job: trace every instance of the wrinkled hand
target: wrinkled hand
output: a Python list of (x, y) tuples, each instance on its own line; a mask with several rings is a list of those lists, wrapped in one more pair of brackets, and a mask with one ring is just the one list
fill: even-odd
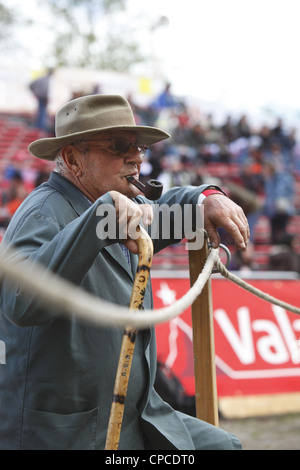
[(138, 205), (131, 200), (126, 196), (116, 191), (110, 191), (111, 196), (116, 210), (116, 214), (119, 225), (120, 232), (122, 235), (122, 242), (132, 253), (138, 254), (138, 247), (136, 241), (139, 235), (137, 228), (141, 221), (146, 225), (151, 225), (153, 218), (153, 211), (151, 205), (147, 204)]
[(218, 226), (224, 228), (229, 235), (233, 238), (236, 247), (242, 251), (246, 250), (247, 245), (250, 233), (247, 219), (241, 207), (234, 203), (234, 202), (224, 195), (212, 194), (207, 197), (204, 201), (204, 227), (206, 230), (211, 243), (214, 248), (218, 247), (220, 240), (217, 230)]

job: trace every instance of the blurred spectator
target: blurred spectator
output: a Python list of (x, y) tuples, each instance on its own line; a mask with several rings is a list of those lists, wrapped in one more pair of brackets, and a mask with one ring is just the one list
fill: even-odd
[(43, 171), (42, 170), (37, 173), (34, 186), (37, 187), (43, 183), (43, 182), (47, 182), (49, 178), (49, 172)]
[(272, 237), (272, 243), (275, 244), (282, 238), (286, 231), (286, 227), (289, 221), (291, 216), (295, 214), (294, 200), (294, 180), (291, 173), (282, 169), (283, 168), (277, 169), (275, 163), (267, 161), (264, 165), (265, 171), (265, 198), (263, 212), (270, 218)]
[[(228, 114), (220, 121), (215, 121), (212, 114), (203, 109), (194, 101), (189, 104), (172, 93), (171, 83), (166, 83), (162, 91), (149, 105), (136, 103), (133, 95), (127, 96), (139, 125), (160, 126), (168, 130), (173, 137), (150, 148), (143, 163), (140, 177), (143, 182), (151, 178), (158, 179), (163, 182), (165, 189), (175, 185), (200, 184), (204, 182), (225, 185), (231, 197), (245, 209), (251, 231), (251, 241), (255, 241), (256, 233), (255, 228), (261, 214), (267, 215), (272, 225), (272, 244), (276, 241), (286, 229), (287, 224), (292, 216), (296, 213), (294, 201), (294, 175), (300, 176), (300, 143), (295, 128), (288, 129), (281, 117), (272, 125), (261, 124), (256, 128), (251, 128), (247, 115), (243, 114), (235, 119)], [(10, 180), (16, 169), (20, 174), (27, 192), (46, 179), (52, 168), (43, 166), (35, 159), (29, 158), (25, 143), (23, 148), (1, 155), (0, 175), (4, 199), (8, 189), (15, 184)], [(3, 200), (0, 210), (1, 214), (8, 214), (8, 210)], [(51, 74), (35, 81), (41, 85), (44, 79), (50, 81)], [(93, 88), (89, 93), (101, 93), (101, 89)], [(16, 206), (21, 198), (15, 198)], [(300, 208), (299, 200), (296, 208)], [(230, 239), (224, 242), (230, 244)]]
[(161, 362), (158, 361), (157, 366), (157, 370), (155, 382), (155, 388), (158, 394), (168, 403), (174, 408), (179, 411), (183, 412), (192, 416), (196, 416), (195, 400), (195, 396), (187, 395), (180, 381), (172, 371), (171, 369)]
[(204, 183), (204, 182), (206, 175), (205, 165), (204, 165), (201, 163), (197, 164), (196, 164), (193, 172), (192, 173), (191, 180), (191, 184), (195, 186), (199, 186)]
[(276, 168), (277, 171), (281, 171), (284, 169), (288, 169), (290, 165), (291, 161), (291, 157), (289, 152), (285, 152), (281, 145), (277, 142), (273, 140), (270, 144), (269, 148), (265, 151), (264, 156), (264, 160), (272, 162)]
[(220, 140), (219, 145), (218, 156), (217, 160), (220, 162), (225, 163), (230, 163), (231, 161), (231, 155), (229, 151), (229, 148), (226, 141), (222, 140)]
[(204, 119), (203, 122), (203, 126), (205, 130), (206, 141), (209, 142), (217, 142), (219, 138), (220, 134), (220, 132), (218, 128), (214, 123), (213, 119), (213, 115), (209, 112)]
[(150, 126), (154, 126), (156, 121), (158, 117), (158, 112), (151, 105), (147, 106), (141, 106), (136, 103), (133, 98), (131, 94), (127, 95), (127, 99), (130, 104), (134, 114), (137, 124), (142, 125)]
[(261, 212), (263, 204), (261, 198), (258, 193), (249, 189), (243, 185), (234, 183), (230, 181), (223, 185), (220, 185), (226, 188), (226, 191), (232, 200), (242, 207), (248, 220), (250, 231), (250, 240), (253, 241), (255, 224)]
[(12, 175), (11, 175), (8, 188), (2, 193), (2, 203), (3, 205), (7, 205), (13, 201), (16, 200), (22, 200), (26, 197), (27, 193), (22, 176), (20, 172), (16, 170), (15, 169)]
[(259, 270), (259, 265), (254, 262), (254, 245), (251, 241), (247, 246), (247, 250), (243, 252), (238, 249), (232, 256), (229, 268), (231, 270), (239, 271), (240, 275), (245, 275), (255, 270)]
[(36, 127), (37, 127), (46, 131), (48, 130), (48, 120), (47, 109), (49, 97), (50, 79), (54, 72), (53, 68), (49, 68), (44, 76), (40, 77), (34, 81), (30, 83), (29, 87), (32, 92), (37, 100), (38, 104), (36, 119)]
[(285, 147), (287, 151), (291, 152), (297, 143), (296, 136), (297, 131), (296, 128), (293, 128), (286, 134), (285, 139)]
[(164, 191), (165, 191), (175, 186), (183, 186), (191, 184), (192, 175), (191, 172), (187, 171), (184, 166), (183, 162), (180, 159), (179, 161), (175, 161), (170, 165), (159, 175), (159, 179), (162, 183), (164, 187)]
[(265, 178), (264, 171), (264, 161), (263, 154), (261, 150), (256, 148), (251, 148), (249, 152), (248, 158), (246, 158), (244, 163), (241, 167), (241, 177), (242, 183), (244, 187), (258, 196), (263, 194), (264, 190), (264, 182)]
[(237, 138), (237, 131), (235, 126), (232, 121), (232, 118), (229, 114), (226, 119), (224, 124), (221, 127), (221, 132), (226, 142), (231, 142)]
[(261, 149), (264, 150), (269, 148), (272, 140), (271, 139), (271, 131), (269, 127), (265, 125), (263, 125), (258, 133), (258, 134), (260, 137), (262, 142), (261, 145)]
[(187, 134), (187, 143), (193, 147), (198, 150), (203, 145), (206, 143), (206, 132), (203, 126), (199, 123), (198, 123), (193, 126), (192, 126)]
[(244, 137), (249, 138), (251, 134), (251, 129), (249, 124), (247, 120), (247, 116), (244, 114), (243, 114), (238, 121), (236, 127), (237, 137)]
[(297, 253), (295, 244), (296, 240), (295, 236), (289, 234), (285, 234), (279, 239), (277, 244), (273, 246), (270, 253), (268, 269), (272, 271), (292, 271), (300, 273), (300, 255)]
[(6, 227), (10, 219), (14, 213), (28, 194), (21, 174), (19, 171), (15, 170), (11, 176), (8, 185), (7, 189), (2, 192), (1, 197), (1, 203), (0, 224), (2, 227)]
[(172, 108), (177, 105), (177, 100), (176, 100), (171, 91), (171, 83), (167, 82), (163, 90), (157, 97), (153, 102), (151, 106), (152, 107), (159, 110), (166, 108)]
[(284, 129), (283, 124), (282, 118), (278, 118), (277, 121), (276, 125), (270, 130), (270, 134), (274, 139), (274, 141), (281, 145), (285, 145), (285, 138), (286, 138)]

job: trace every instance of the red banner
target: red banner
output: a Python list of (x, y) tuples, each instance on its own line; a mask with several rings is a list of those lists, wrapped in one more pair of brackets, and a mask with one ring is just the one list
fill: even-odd
[[(300, 317), (257, 297), (225, 279), (213, 279), (212, 284), (218, 396), (229, 396), (296, 392), (300, 391)], [(158, 359), (168, 365), (180, 379), (188, 394), (194, 394), (194, 379), (191, 313), (189, 309), (168, 323), (157, 326)], [(300, 280), (252, 280), (248, 282), (264, 292), (295, 306), (300, 306)], [(155, 308), (167, 306), (184, 295), (190, 288), (189, 279), (157, 279), (152, 279), (154, 294)]]

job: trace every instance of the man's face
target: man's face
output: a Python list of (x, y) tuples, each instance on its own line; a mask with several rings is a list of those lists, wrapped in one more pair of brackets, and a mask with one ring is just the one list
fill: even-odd
[[(141, 153), (134, 144), (137, 144), (137, 138), (134, 132), (124, 131), (113, 132), (103, 132), (94, 136), (80, 144), (81, 148), (89, 150), (82, 155), (82, 163), (83, 173), (80, 179), (80, 184), (81, 188), (90, 199), (94, 200), (111, 190), (117, 191), (131, 198), (132, 198), (142, 193), (125, 178), (129, 175), (138, 178), (143, 157)], [(121, 142), (121, 148), (127, 149), (124, 151), (118, 150)]]

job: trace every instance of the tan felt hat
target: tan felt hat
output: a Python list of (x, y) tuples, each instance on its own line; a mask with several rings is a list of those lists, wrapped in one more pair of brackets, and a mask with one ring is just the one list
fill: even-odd
[(46, 138), (40, 139), (31, 143), (28, 148), (31, 154), (36, 157), (47, 160), (54, 160), (59, 149), (66, 145), (81, 139), (103, 131), (111, 130), (134, 131), (138, 139), (138, 143), (149, 146), (150, 145), (170, 137), (170, 135), (162, 130), (154, 127), (136, 125), (132, 110), (128, 102), (124, 97), (117, 95), (100, 95), (88, 95), (70, 101), (61, 107), (57, 112), (55, 118), (55, 137)]

